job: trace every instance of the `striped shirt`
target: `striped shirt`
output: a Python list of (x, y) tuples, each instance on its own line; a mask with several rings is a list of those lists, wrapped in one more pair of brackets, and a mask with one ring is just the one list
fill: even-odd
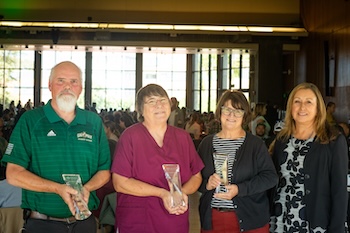
[[(244, 141), (246, 137), (245, 136), (237, 139), (224, 139), (220, 138), (216, 135), (214, 135), (213, 140), (213, 146), (215, 153), (222, 154), (226, 154), (228, 155), (227, 166), (227, 173), (228, 183), (230, 184), (231, 182), (232, 176), (231, 172), (234, 164), (237, 150), (240, 148)], [(233, 200), (226, 200), (215, 198), (213, 196), (211, 203), (211, 207), (229, 208), (233, 208)], [(219, 172), (224, 158), (221, 155), (215, 162), (215, 155), (213, 155), (214, 159), (215, 169), (217, 174), (219, 174), (222, 172)], [(217, 187), (221, 190), (218, 192), (225, 192), (227, 191), (223, 184), (219, 186), (221, 187)]]

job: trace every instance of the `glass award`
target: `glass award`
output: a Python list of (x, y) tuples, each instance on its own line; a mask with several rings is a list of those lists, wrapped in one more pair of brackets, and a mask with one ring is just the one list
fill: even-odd
[(181, 187), (182, 189), (180, 173), (180, 168), (178, 164), (163, 164), (162, 166), (165, 176), (166, 179), (168, 183), (171, 195), (171, 207), (184, 206), (185, 204), (182, 195)]
[(83, 200), (82, 193), (82, 187), (83, 189), (81, 178), (79, 174), (62, 174), (63, 179), (67, 185), (71, 186), (73, 188), (79, 192), (75, 195), (72, 195), (73, 200), (76, 211), (75, 218), (78, 220), (83, 220), (87, 218), (91, 215), (91, 212), (88, 208), (87, 203)]
[(217, 193), (221, 192), (225, 192), (227, 191), (225, 187), (224, 186), (229, 184), (228, 179), (228, 154), (222, 153), (216, 153), (216, 151), (213, 155), (214, 159), (215, 169), (216, 175), (217, 173), (220, 177), (221, 183), (218, 187), (217, 185), (215, 192)]

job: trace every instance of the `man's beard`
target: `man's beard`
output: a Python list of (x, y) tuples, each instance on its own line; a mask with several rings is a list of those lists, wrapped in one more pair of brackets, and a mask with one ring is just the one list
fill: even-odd
[(69, 91), (67, 93), (67, 91), (64, 93), (60, 93), (56, 98), (57, 105), (60, 110), (64, 112), (73, 112), (75, 109), (76, 104), (77, 100), (77, 98), (74, 93), (73, 93)]

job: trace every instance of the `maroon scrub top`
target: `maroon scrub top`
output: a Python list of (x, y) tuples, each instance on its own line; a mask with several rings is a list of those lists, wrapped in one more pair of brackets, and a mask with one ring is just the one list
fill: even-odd
[[(186, 183), (191, 177), (201, 171), (204, 166), (202, 161), (196, 151), (192, 140), (189, 134), (182, 129), (171, 126), (168, 127), (164, 137), (163, 147), (159, 147), (156, 142), (142, 123), (137, 123), (124, 131), (119, 140), (117, 145), (111, 171), (125, 177), (132, 178), (169, 190), (168, 184), (162, 168), (162, 164), (179, 164), (182, 184)], [(117, 194), (116, 225), (120, 233), (157, 233), (185, 233), (189, 231), (189, 215), (188, 211), (181, 215), (171, 215), (164, 207), (163, 202), (160, 198), (152, 196), (146, 197), (140, 197), (119, 193)]]

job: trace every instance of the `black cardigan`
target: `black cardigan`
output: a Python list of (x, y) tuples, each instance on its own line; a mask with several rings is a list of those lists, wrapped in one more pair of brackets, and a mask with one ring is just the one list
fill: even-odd
[[(340, 134), (336, 139), (328, 144), (320, 144), (317, 140), (311, 144), (310, 149), (305, 158), (304, 163), (305, 181), (304, 185), (305, 189), (306, 220), (309, 222), (311, 229), (320, 226), (331, 233), (344, 232), (344, 225), (346, 220), (347, 204), (348, 200), (347, 185), (348, 159), (348, 150), (347, 143), (344, 136)], [(286, 159), (287, 154), (283, 152), (287, 142), (277, 140), (274, 147), (273, 158), (278, 174), (280, 170), (280, 166)]]
[[(276, 185), (278, 180), (275, 168), (264, 143), (261, 139), (247, 132), (245, 140), (236, 154), (236, 160), (231, 171), (232, 175), (231, 184), (236, 184), (239, 190), (238, 195), (232, 199), (236, 207), (235, 211), (239, 220), (240, 229), (245, 231), (262, 227), (269, 222), (270, 215), (269, 212), (269, 200), (266, 191)], [(215, 172), (214, 168), (213, 153), (213, 135), (209, 135), (203, 139), (197, 150), (206, 167), (201, 171), (203, 180), (199, 190), (202, 194), (200, 200), (199, 210), (202, 229), (207, 230), (212, 229), (211, 201), (215, 190), (207, 191), (206, 185), (210, 176)]]

